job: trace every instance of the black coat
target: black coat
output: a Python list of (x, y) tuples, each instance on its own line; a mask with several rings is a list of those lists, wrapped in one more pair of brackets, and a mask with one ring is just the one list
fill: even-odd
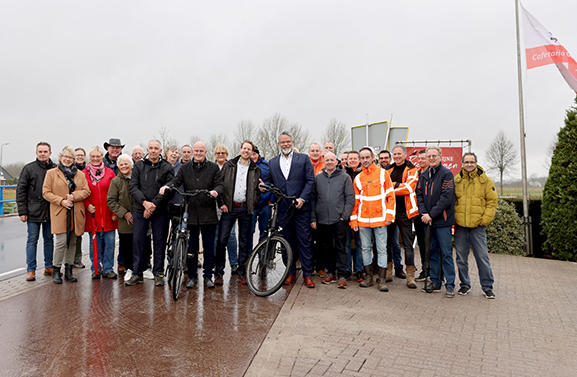
[[(176, 176), (168, 185), (172, 189), (183, 186), (185, 192), (201, 189), (214, 190), (221, 196), (224, 190), (222, 174), (217, 164), (206, 159), (200, 163), (192, 161), (181, 166)], [(218, 224), (219, 221), (217, 215), (216, 200), (203, 194), (199, 194), (189, 199), (188, 215), (189, 213), (188, 224), (195, 225), (209, 225)]]
[[(238, 156), (233, 159), (226, 162), (221, 171), (223, 176), (224, 188), (223, 194), (218, 197), (219, 205), (225, 204), (228, 208), (230, 210), (232, 206), (237, 173), (238, 163), (240, 156)], [(260, 191), (258, 187), (261, 172), (259, 167), (251, 159), (247, 179), (247, 186), (246, 201), (248, 213), (252, 215), (253, 211), (258, 205), (260, 197)]]
[(16, 196), (19, 216), (28, 216), (28, 221), (37, 222), (50, 222), (49, 202), (42, 197), (42, 188), (47, 170), (57, 167), (50, 159), (46, 162), (42, 162), (37, 159), (23, 167), (18, 182)]
[(145, 200), (154, 203), (156, 206), (154, 213), (168, 213), (168, 197), (159, 194), (160, 188), (170, 182), (174, 177), (174, 173), (172, 165), (161, 157), (157, 163), (153, 163), (146, 157), (142, 160), (137, 162), (134, 166), (129, 186), (129, 190), (134, 199), (134, 208), (135, 212), (144, 212), (144, 208), (143, 203)]

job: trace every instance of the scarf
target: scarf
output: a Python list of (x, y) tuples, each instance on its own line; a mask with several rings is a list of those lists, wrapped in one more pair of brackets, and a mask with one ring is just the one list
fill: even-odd
[(102, 162), (99, 166), (95, 166), (91, 164), (87, 164), (86, 169), (88, 170), (90, 179), (92, 184), (95, 185), (104, 177), (105, 167), (104, 163)]
[[(70, 194), (76, 190), (76, 185), (74, 181), (74, 177), (78, 171), (74, 163), (69, 167), (64, 166), (62, 163), (58, 163), (58, 168), (64, 175), (68, 185)], [(67, 234), (66, 243), (67, 249), (70, 245), (70, 242), (74, 228), (74, 214), (72, 208), (67, 211), (67, 229), (66, 236)]]
[(58, 166), (59, 169), (64, 175), (68, 185), (70, 193), (74, 192), (76, 188), (76, 185), (74, 181), (74, 177), (78, 171), (75, 165), (73, 164), (69, 167), (64, 166), (62, 163), (59, 163)]

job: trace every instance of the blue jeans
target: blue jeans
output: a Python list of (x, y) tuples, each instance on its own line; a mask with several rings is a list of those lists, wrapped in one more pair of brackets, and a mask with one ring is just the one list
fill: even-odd
[(345, 247), (346, 249), (348, 260), (348, 266), (350, 270), (353, 259), (351, 246), (353, 237), (354, 235), (355, 242), (354, 263), (352, 272), (356, 273), (359, 272), (363, 272), (363, 265), (362, 250), (361, 252), (362, 245), (360, 236), (358, 231), (354, 232), (350, 226), (347, 226), (347, 230)]
[(468, 271), (468, 261), (470, 246), (473, 248), (473, 254), (477, 264), (480, 282), (483, 291), (492, 290), (493, 288), (494, 279), (490, 263), (487, 245), (486, 230), (485, 226), (479, 226), (475, 228), (466, 228), (455, 225), (455, 236), (456, 258), (460, 282), (461, 287), (471, 288), (471, 283)]
[(451, 226), (431, 228), (431, 232), (430, 261), (430, 275), (432, 283), (436, 286), (441, 286), (441, 278), (440, 280), (441, 266), (445, 277), (447, 289), (454, 289), (455, 273), (452, 251), (452, 243)]
[[(115, 235), (115, 230), (110, 230), (112, 231), (98, 232), (96, 233), (96, 237), (98, 252), (98, 262), (102, 269), (99, 268), (99, 273), (105, 273), (113, 271), (114, 263)], [(89, 253), (92, 264), (91, 271), (95, 272), (94, 266), (93, 245), (92, 233), (89, 233), (90, 237), (89, 245), (90, 249)]]
[(361, 240), (363, 262), (365, 266), (371, 265), (373, 261), (372, 252), (372, 242), (371, 237), (374, 235), (377, 251), (377, 263), (380, 268), (387, 268), (387, 252), (386, 248), (387, 244), (387, 229), (386, 225), (381, 227), (372, 228), (366, 227), (359, 227), (359, 232)]
[[(226, 247), (228, 253), (228, 257), (230, 266), (239, 266), (238, 257), (238, 244), (236, 234), (235, 226), (233, 226)], [(217, 244), (219, 236), (219, 226), (217, 226), (215, 236), (214, 246), (214, 250), (217, 250)]]
[(44, 264), (45, 268), (49, 268), (53, 266), (53, 255), (54, 245), (53, 236), (51, 233), (51, 229), (50, 222), (37, 222), (27, 221), (27, 228), (28, 236), (27, 234), (26, 254), (27, 272), (36, 270), (37, 266), (36, 255), (37, 257), (37, 244), (39, 239), (40, 229), (42, 226), (42, 231), (44, 254)]

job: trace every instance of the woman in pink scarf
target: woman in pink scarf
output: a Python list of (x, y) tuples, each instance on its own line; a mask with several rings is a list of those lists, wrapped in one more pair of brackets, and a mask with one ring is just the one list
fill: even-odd
[[(107, 202), (107, 195), (110, 184), (115, 175), (113, 171), (105, 166), (103, 162), (104, 150), (99, 146), (95, 146), (89, 150), (89, 162), (86, 166), (84, 172), (91, 194), (85, 201), (85, 205), (88, 215), (86, 219), (85, 232), (96, 233), (99, 266), (98, 273), (95, 273), (93, 252), (89, 252), (92, 263), (92, 279), (98, 279), (102, 276), (115, 279), (118, 275), (113, 271), (114, 263), (115, 239), (115, 231), (118, 227), (117, 218), (108, 207)], [(90, 239), (90, 250), (93, 250), (92, 237)]]

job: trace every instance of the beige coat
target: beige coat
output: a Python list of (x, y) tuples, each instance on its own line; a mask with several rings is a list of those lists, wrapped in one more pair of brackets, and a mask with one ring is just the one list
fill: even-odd
[[(66, 233), (67, 213), (66, 208), (61, 205), (62, 200), (66, 199), (69, 189), (64, 174), (57, 168), (47, 171), (42, 191), (43, 196), (50, 204), (50, 208), (51, 228), (52, 234), (59, 234)], [(80, 236), (84, 233), (86, 216), (84, 204), (84, 200), (91, 194), (84, 174), (79, 170), (74, 177), (76, 185), (76, 189), (73, 193), (74, 199), (74, 230), (76, 235)]]

